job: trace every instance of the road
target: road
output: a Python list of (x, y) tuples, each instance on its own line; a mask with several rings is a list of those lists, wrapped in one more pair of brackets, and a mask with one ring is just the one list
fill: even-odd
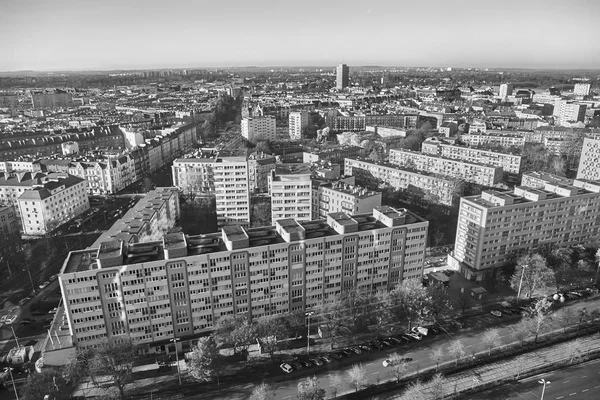
[[(319, 386), (329, 391), (331, 381), (329, 375), (335, 373), (339, 374), (343, 381), (340, 393), (353, 390), (346, 381), (346, 373), (352, 365), (358, 363), (363, 365), (369, 385), (392, 379), (390, 369), (383, 367), (382, 363), (390, 354), (397, 352), (405, 357), (412, 357), (414, 361), (410, 362), (407, 374), (434, 366), (436, 362), (431, 356), (432, 350), (440, 346), (446, 350), (452, 339), (459, 338), (465, 347), (466, 356), (471, 356), (476, 353), (485, 351), (481, 341), (481, 331), (492, 326), (497, 327), (503, 344), (509, 343), (513, 341), (511, 329), (512, 324), (518, 320), (518, 316), (503, 317), (498, 319), (490, 315), (481, 315), (469, 319), (467, 324), (478, 328), (455, 332), (454, 336), (450, 334), (441, 334), (437, 336), (429, 337), (420, 342), (414, 342), (378, 352), (364, 354), (330, 364), (326, 367), (318, 367), (285, 376), (283, 372), (270, 382), (275, 391), (276, 399), (292, 399), (297, 393), (297, 384), (308, 376), (315, 376), (319, 382)], [(210, 399), (246, 399), (254, 384), (248, 384), (229, 387), (226, 393), (211, 393)], [(572, 303), (569, 307), (578, 310), (585, 307), (589, 311), (600, 308), (600, 298), (592, 301)], [(440, 362), (450, 361), (449, 356), (445, 356)]]
[(472, 400), (537, 400), (541, 398), (542, 386), (538, 381), (543, 378), (551, 383), (546, 386), (544, 397), (545, 400), (582, 400), (600, 399), (600, 360), (596, 360), (586, 363), (577, 365), (561, 370), (555, 371), (538, 376), (529, 378), (516, 383), (503, 385), (492, 390), (485, 391), (471, 397)]

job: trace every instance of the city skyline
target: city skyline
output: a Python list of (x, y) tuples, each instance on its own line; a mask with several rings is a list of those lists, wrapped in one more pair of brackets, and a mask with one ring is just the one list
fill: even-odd
[(587, 0), (568, 2), (534, 0), (525, 2), (504, 1), (499, 8), (471, 0), (452, 2), (432, 0), (413, 3), (402, 1), (391, 4), (378, 0), (367, 3), (356, 1), (332, 1), (324, 4), (311, 0), (305, 1), (302, 8), (271, 0), (260, 0), (253, 2), (226, 1), (207, 4), (180, 0), (169, 3), (170, 7), (156, 0), (118, 2), (114, 0), (84, 4), (71, 0), (51, 4), (40, 0), (8, 0), (0, 17), (0, 36), (13, 39), (0, 42), (0, 53), (13, 55), (0, 60), (0, 71), (23, 71), (113, 70), (210, 67), (279, 66), (334, 66), (342, 62), (351, 66), (366, 65), (395, 66), (438, 66), (494, 68), (593, 69), (600, 64), (600, 51), (593, 51), (591, 39), (600, 33), (600, 28), (595, 22), (600, 16), (600, 3)]

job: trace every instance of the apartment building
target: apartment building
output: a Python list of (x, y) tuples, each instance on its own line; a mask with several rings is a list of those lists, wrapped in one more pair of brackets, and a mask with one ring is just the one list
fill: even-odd
[(300, 140), (305, 129), (308, 127), (309, 117), (308, 111), (302, 110), (303, 111), (290, 112), (289, 117), (289, 136), (290, 140)]
[(573, 94), (574, 94), (578, 96), (587, 96), (589, 95), (591, 86), (590, 83), (576, 83), (574, 86)]
[(600, 139), (584, 138), (582, 148), (577, 174), (577, 179), (596, 180), (600, 180)]
[(177, 337), (188, 349), (192, 340), (211, 331), (218, 319), (226, 315), (244, 314), (250, 319), (314, 308), (328, 298), (351, 289), (387, 291), (406, 279), (422, 280), (428, 222), (407, 210), (378, 207), (370, 213), (351, 216), (343, 213), (329, 213), (327, 219), (299, 222), (289, 219), (276, 221), (275, 226), (247, 229), (237, 226), (224, 227), (220, 233), (192, 236), (179, 233), (166, 235), (159, 241), (131, 244), (115, 241), (103, 242), (96, 248), (71, 252), (64, 263), (59, 278), (65, 312), (74, 344), (79, 348), (91, 347), (108, 338), (131, 338), (148, 353), (163, 352), (170, 339)]
[(339, 64), (336, 68), (336, 89), (338, 90), (342, 90), (348, 86), (349, 84), (349, 67), (345, 64)]
[(547, 183), (551, 183), (561, 185), (570, 185), (573, 180), (567, 178), (552, 174), (544, 172), (527, 172), (522, 174), (521, 186), (529, 187), (532, 188), (543, 189)]
[(173, 186), (179, 188), (183, 193), (206, 194), (215, 194), (217, 218), (219, 226), (234, 224), (248, 225), (250, 221), (250, 203), (249, 196), (250, 190), (249, 183), (248, 164), (245, 157), (218, 157), (212, 158), (177, 159), (173, 162), (172, 169)]
[(87, 181), (72, 175), (61, 173), (52, 173), (43, 177), (34, 179), (30, 188), (24, 190), (17, 200), (17, 204), (20, 214), (22, 230), (25, 235), (42, 235), (51, 231), (90, 209), (87, 191)]
[(422, 152), (428, 154), (432, 154), (441, 156), (445, 158), (457, 159), (477, 164), (489, 165), (502, 167), (504, 171), (514, 174), (520, 173), (522, 162), (522, 156), (510, 153), (503, 153), (496, 151), (472, 148), (448, 143), (439, 140), (435, 138), (429, 138), (424, 141), (422, 145)]
[(271, 171), (275, 169), (277, 159), (273, 156), (255, 153), (248, 156), (248, 175), (249, 185), (251, 193), (267, 193), (269, 184), (268, 184)]
[(460, 141), (471, 147), (484, 146), (493, 146), (512, 147), (523, 148), (526, 141), (524, 136), (517, 134), (512, 134), (497, 132), (491, 133), (492, 131), (488, 130), (486, 134), (476, 133), (460, 135)]
[(558, 244), (566, 246), (584, 243), (598, 235), (600, 224), (600, 183), (591, 181), (575, 180), (566, 185), (549, 178), (542, 188), (534, 188), (523, 186), (515, 187), (514, 191), (501, 192), (493, 190), (482, 191), (482, 195), (463, 197), (460, 202), (457, 231), (454, 252), (448, 256), (448, 264), (470, 280), (483, 280), (487, 272), (502, 266), (510, 253), (521, 250), (529, 250), (545, 244)]
[(272, 116), (262, 116), (264, 117), (243, 118), (241, 122), (241, 133), (244, 138), (249, 141), (252, 142), (260, 140), (276, 140), (276, 119)]
[(360, 183), (365, 182), (371, 182), (375, 183), (380, 182), (398, 190), (407, 190), (415, 192), (421, 192), (427, 197), (429, 201), (449, 206), (452, 206), (462, 192), (463, 188), (462, 184), (455, 179), (441, 177), (423, 172), (415, 172), (395, 165), (362, 159), (345, 158), (345, 174), (355, 176)]
[(513, 94), (514, 86), (511, 84), (501, 84), (499, 88), (499, 98), (500, 96), (503, 100), (504, 99)]
[(9, 254), (14, 250), (15, 245), (20, 245), (20, 223), (14, 206), (0, 206), (0, 257), (6, 253)]
[(553, 115), (555, 117), (555, 121), (556, 125), (565, 125), (569, 122), (574, 121), (584, 122), (587, 105), (570, 102), (566, 100), (557, 100), (554, 106)]
[(480, 185), (488, 186), (492, 186), (502, 181), (503, 175), (503, 171), (501, 167), (477, 164), (458, 160), (444, 158), (436, 155), (427, 154), (401, 149), (391, 149), (389, 153), (389, 163), (411, 169), (444, 175), (460, 179)]
[(359, 214), (370, 213), (374, 209), (381, 206), (382, 196), (381, 192), (372, 191), (360, 186), (348, 184), (342, 181), (336, 181), (323, 184), (318, 186), (318, 212), (319, 218), (326, 218), (327, 214), (334, 212), (341, 212), (349, 214)]
[(32, 92), (31, 95), (32, 104), (33, 108), (37, 109), (42, 108), (69, 108), (74, 107), (73, 97), (71, 93), (59, 92)]
[(271, 215), (272, 221), (289, 218), (299, 221), (311, 221), (313, 214), (312, 205), (312, 181), (311, 177), (312, 173), (309, 166), (305, 164), (279, 164), (271, 172), (269, 179), (269, 193), (271, 197)]
[(174, 187), (159, 187), (150, 191), (143, 197), (106, 231), (105, 230), (90, 248), (98, 248), (102, 242), (116, 241), (120, 241), (126, 244), (159, 240), (168, 230), (174, 226), (180, 215), (179, 190)]
[(18, 206), (18, 198), (27, 190), (33, 187), (34, 182), (36, 182), (40, 179), (46, 176), (46, 174), (39, 172), (8, 172), (0, 173), (0, 205), (8, 206), (13, 205), (20, 220), (20, 212)]

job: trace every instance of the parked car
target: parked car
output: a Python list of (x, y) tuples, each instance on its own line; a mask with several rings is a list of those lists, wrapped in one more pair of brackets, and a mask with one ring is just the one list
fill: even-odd
[(380, 343), (376, 341), (375, 341), (367, 343), (370, 346), (372, 346), (378, 349), (379, 350), (383, 349), (384, 346)]
[(394, 345), (394, 343), (385, 339), (380, 340), (378, 341), (383, 344), (385, 346), (389, 347), (393, 347)]
[(499, 318), (502, 317), (502, 312), (498, 310), (493, 310), (489, 313), (494, 316)]
[(384, 340), (387, 341), (396, 345), (400, 344), (403, 342), (399, 339), (394, 337), (389, 337)]
[(374, 348), (366, 344), (362, 344), (358, 346), (362, 349), (362, 350), (367, 352), (371, 352), (375, 350)]
[(355, 346), (348, 349), (354, 352), (354, 353), (358, 355), (362, 354), (362, 350), (357, 346)]
[(22, 299), (21, 299), (18, 304), (21, 306), (25, 304), (30, 300), (32, 299), (30, 297), (26, 297)]
[(302, 364), (296, 361), (294, 361), (289, 363), (293, 369), (294, 370), (302, 370), (303, 368)]
[(344, 356), (344, 354), (340, 352), (332, 352), (334, 353), (329, 353), (328, 356), (336, 360), (341, 360)]
[(302, 368), (309, 368), (313, 366), (309, 361), (301, 359), (298, 359), (295, 361), (302, 365)]
[(47, 314), (56, 314), (58, 310), (58, 308), (56, 307), (51, 310), (47, 312), (49, 313)]
[(8, 317), (8, 315), (4, 315), (0, 316), (0, 323), (4, 323)]
[(406, 335), (416, 340), (422, 340), (422, 336), (420, 334), (409, 332), (410, 333), (406, 333)]
[(340, 352), (344, 354), (347, 357), (353, 356), (355, 354), (352, 350), (348, 349), (341, 349)]
[(51, 276), (50, 275), (49, 280), (50, 282), (55, 281), (57, 279), (57, 275), (56, 274)]
[(322, 366), (324, 363), (321, 359), (317, 357), (314, 357), (309, 359), (310, 362), (317, 366)]
[(334, 360), (329, 356), (327, 355), (323, 355), (318, 357), (320, 359), (325, 363), (330, 363)]
[(396, 338), (404, 343), (410, 343), (411, 341), (411, 339), (407, 337), (407, 336), (403, 334), (398, 334), (400, 335), (396, 335)]
[(6, 317), (5, 324), (9, 325), (13, 323), (17, 318), (17, 315), (13, 314), (12, 314)]
[(288, 374), (292, 372), (293, 370), (292, 366), (286, 363), (282, 363), (280, 366), (280, 369), (284, 372)]
[(39, 288), (40, 290), (46, 288), (50, 283), (49, 281), (45, 281), (45, 282), (39, 284)]
[[(389, 359), (385, 359), (382, 364), (383, 364), (384, 367), (392, 366), (396, 363), (391, 362), (393, 361)], [(397, 362), (409, 362), (413, 360), (412, 358), (402, 358)]]

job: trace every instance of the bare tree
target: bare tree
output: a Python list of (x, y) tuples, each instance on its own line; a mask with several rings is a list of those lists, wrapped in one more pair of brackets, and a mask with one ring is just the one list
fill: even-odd
[(406, 372), (408, 368), (408, 364), (406, 362), (404, 358), (397, 353), (393, 353), (388, 357), (388, 362), (391, 368), (391, 373), (398, 383), (402, 377)]
[(360, 364), (353, 364), (352, 368), (347, 371), (347, 379), (348, 383), (354, 387), (357, 393), (362, 387), (366, 385), (367, 381), (365, 368)]
[(444, 357), (444, 350), (441, 346), (437, 346), (439, 347), (434, 348), (431, 353), (430, 356), (436, 363), (436, 370), (439, 369), (439, 364), (440, 360)]
[(210, 382), (216, 374), (216, 371), (213, 364), (219, 353), (216, 347), (216, 344), (212, 336), (204, 337), (198, 339), (197, 345), (193, 347), (190, 361), (188, 365), (188, 370), (191, 377), (198, 382)]
[(533, 310), (533, 316), (529, 319), (532, 332), (535, 335), (534, 342), (536, 344), (540, 333), (545, 329), (550, 318), (550, 308), (552, 304), (547, 299), (543, 298), (535, 303)]
[(421, 382), (417, 380), (418, 381), (411, 382), (406, 389), (402, 395), (400, 399), (403, 400), (427, 400), (427, 398), (424, 386)]
[(491, 355), (491, 351), (496, 347), (500, 346), (501, 342), (501, 338), (497, 329), (493, 328), (495, 329), (490, 329), (486, 330), (482, 338), (482, 341), (485, 347), (488, 351), (488, 355)]
[(319, 387), (317, 378), (314, 375), (312, 378), (308, 377), (304, 380), (298, 383), (298, 393), (296, 396), (296, 400), (324, 400), (326, 394), (325, 390)]
[(438, 400), (439, 399), (443, 399), (444, 395), (444, 388), (446, 384), (446, 380), (441, 373), (436, 373), (429, 382), (429, 391), (431, 395), (432, 399)]
[(520, 289), (526, 294), (527, 298), (531, 298), (536, 289), (542, 288), (551, 285), (555, 285), (555, 279), (554, 272), (547, 265), (546, 259), (539, 254), (529, 254), (519, 258), (515, 272), (510, 281), (511, 287), (516, 290)]
[(448, 353), (452, 356), (456, 358), (456, 364), (457, 366), (459, 361), (465, 354), (465, 348), (463, 344), (460, 340), (456, 339), (454, 340), (453, 340), (448, 349)]
[(341, 376), (337, 373), (333, 373), (335, 374), (329, 374), (330, 384), (330, 386), (332, 390), (332, 397), (335, 398), (339, 392), (341, 388), (342, 384), (342, 380)]
[(572, 308), (570, 307), (565, 307), (554, 313), (553, 319), (557, 321), (563, 329), (566, 334), (567, 329), (571, 327), (575, 324), (576, 317)]
[(565, 353), (569, 361), (570, 366), (576, 358), (581, 355), (581, 344), (582, 346), (581, 340), (577, 339), (576, 339), (566, 343), (565, 348)]
[(513, 337), (520, 343), (520, 347), (523, 347), (526, 339), (531, 335), (529, 319), (527, 318), (522, 318), (518, 323), (510, 327)]
[(274, 393), (272, 391), (271, 387), (267, 383), (263, 382), (262, 383), (254, 387), (250, 396), (249, 400), (268, 400), (273, 398), (274, 397)]

